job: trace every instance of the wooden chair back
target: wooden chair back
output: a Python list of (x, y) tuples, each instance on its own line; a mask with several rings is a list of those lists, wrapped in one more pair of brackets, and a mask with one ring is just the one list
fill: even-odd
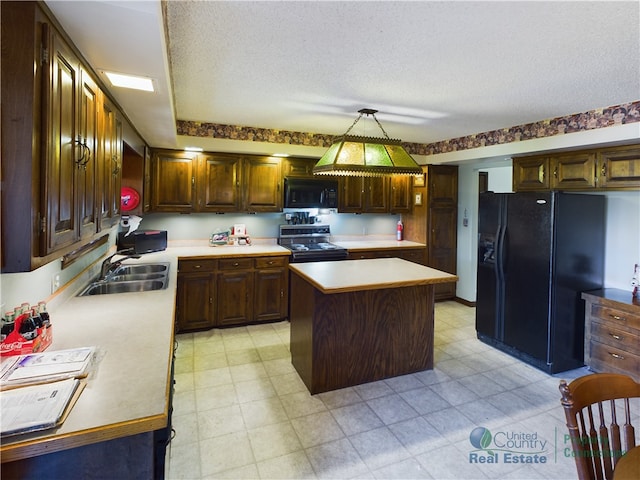
[[(613, 470), (619, 458), (636, 444), (630, 399), (640, 397), (640, 385), (627, 375), (602, 373), (584, 376), (574, 380), (568, 385), (565, 380), (560, 380), (561, 403), (564, 409), (578, 474), (579, 480), (612, 480)], [(639, 415), (636, 409), (635, 418)]]

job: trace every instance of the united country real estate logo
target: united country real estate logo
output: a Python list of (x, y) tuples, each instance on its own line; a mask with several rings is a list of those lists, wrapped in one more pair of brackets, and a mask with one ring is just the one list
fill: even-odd
[(537, 432), (526, 432), (503, 430), (492, 433), (487, 427), (477, 427), (469, 434), (469, 441), (475, 449), (469, 452), (469, 463), (485, 464), (542, 464), (548, 461), (547, 454), (548, 442), (539, 436)]

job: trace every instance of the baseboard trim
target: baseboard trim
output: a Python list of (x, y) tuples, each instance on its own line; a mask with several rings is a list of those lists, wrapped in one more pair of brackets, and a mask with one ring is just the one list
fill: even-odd
[(457, 302), (469, 307), (474, 307), (476, 306), (476, 302), (472, 302), (461, 298), (460, 297), (456, 297), (453, 299)]

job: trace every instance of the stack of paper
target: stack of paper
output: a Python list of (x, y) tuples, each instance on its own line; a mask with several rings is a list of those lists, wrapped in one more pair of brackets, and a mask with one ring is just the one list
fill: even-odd
[(96, 354), (96, 347), (84, 347), (75, 349), (42, 352), (7, 358), (0, 367), (0, 398), (1, 404), (0, 433), (2, 437), (52, 428), (61, 425), (85, 386), (88, 373), (92, 367)]

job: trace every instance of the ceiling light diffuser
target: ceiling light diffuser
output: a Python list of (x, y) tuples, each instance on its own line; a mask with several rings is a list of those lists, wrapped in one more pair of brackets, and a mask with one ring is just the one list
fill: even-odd
[(154, 92), (153, 80), (150, 78), (116, 73), (112, 72), (104, 71), (104, 73), (114, 87), (119, 87), (139, 90), (151, 92)]

